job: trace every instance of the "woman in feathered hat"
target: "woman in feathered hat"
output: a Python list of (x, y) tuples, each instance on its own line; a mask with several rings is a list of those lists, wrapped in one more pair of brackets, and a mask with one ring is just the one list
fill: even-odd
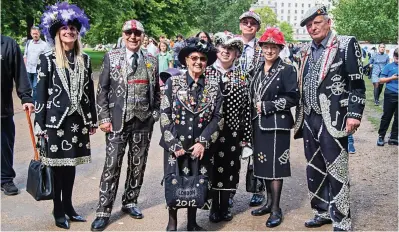
[[(171, 175), (176, 175), (177, 169), (181, 176), (191, 176), (199, 173), (202, 175), (211, 176), (212, 170), (212, 164), (211, 162), (213, 153), (209, 149), (211, 144), (215, 143), (218, 136), (219, 126), (222, 120), (221, 113), (222, 98), (218, 83), (204, 75), (205, 68), (215, 62), (216, 58), (216, 51), (211, 44), (198, 38), (192, 38), (187, 40), (187, 44), (178, 54), (179, 62), (187, 67), (187, 71), (184, 75), (172, 76), (166, 81), (165, 88), (165, 93), (161, 102), (161, 113), (160, 120), (162, 135), (160, 144), (164, 149), (164, 174), (165, 178)], [(196, 203), (182, 198), (179, 205), (169, 205), (169, 222), (166, 229), (169, 231), (177, 229), (177, 208), (188, 208), (187, 221), (187, 230), (192, 231), (203, 230), (196, 222), (196, 212), (198, 207)], [(175, 192), (166, 185), (165, 192)], [(203, 207), (210, 207), (208, 203)]]
[(230, 194), (236, 191), (239, 181), (239, 177), (241, 162), (240, 158), (243, 146), (250, 144), (251, 136), (251, 126), (249, 92), (249, 82), (240, 67), (235, 65), (237, 58), (239, 58), (243, 49), (243, 44), (242, 40), (227, 32), (220, 32), (215, 34), (214, 41), (215, 45), (218, 50), (216, 63), (206, 69), (206, 76), (211, 79), (216, 79), (220, 86), (223, 98), (223, 117), (224, 125), (219, 137), (214, 147), (214, 167), (212, 180), (213, 198), (211, 211), (209, 217), (210, 222), (230, 221), (233, 217), (229, 209), (229, 202)]
[(279, 54), (285, 45), (284, 35), (278, 28), (268, 28), (258, 42), (261, 47), (265, 61), (261, 63), (256, 71), (250, 87), (253, 109), (253, 139), (254, 149), (253, 153), (254, 167), (254, 176), (264, 181), (267, 191), (267, 203), (262, 207), (251, 212), (255, 216), (259, 216), (271, 213), (266, 223), (266, 227), (274, 227), (281, 224), (283, 217), (281, 209), (279, 205), (283, 182), (283, 178), (290, 176), (290, 131), (294, 124), (293, 117), (289, 108), (296, 106), (299, 101), (299, 93), (297, 83), (297, 75), (295, 67), (284, 62), (279, 56)]
[(66, 229), (70, 227), (69, 222), (64, 215), (67, 215), (70, 221), (87, 221), (77, 214), (72, 204), (72, 193), (77, 165), (91, 162), (90, 142), (89, 135), (95, 134), (97, 123), (91, 65), (89, 57), (83, 53), (80, 38), (89, 28), (88, 19), (84, 12), (76, 6), (64, 2), (48, 7), (41, 19), (41, 27), (48, 42), (55, 48), (51, 51), (40, 55), (38, 65), (37, 101), (35, 107), (35, 130), (37, 135), (46, 137), (48, 150), (46, 155), (42, 157), (42, 162), (46, 165), (53, 167), (54, 173), (54, 207), (53, 212), (56, 226)]

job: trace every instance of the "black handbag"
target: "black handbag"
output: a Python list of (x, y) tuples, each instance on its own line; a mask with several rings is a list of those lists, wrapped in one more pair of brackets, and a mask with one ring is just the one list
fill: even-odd
[[(32, 126), (29, 115), (27, 112), (27, 117), (30, 129), (33, 148), (34, 148), (34, 159), (30, 163), (28, 169), (28, 175), (26, 187), (26, 191), (37, 201), (46, 200), (50, 200), (54, 198), (54, 184), (53, 173), (52, 168), (43, 164), (39, 158), (35, 142)], [(38, 147), (42, 156), (46, 156), (44, 155), (47, 154), (47, 143), (44, 137), (40, 137), (38, 143)]]
[(198, 157), (196, 160), (196, 168), (195, 173), (193, 169), (193, 176), (180, 176), (178, 164), (178, 158), (176, 158), (176, 172), (172, 174), (167, 175), (164, 179), (165, 191), (165, 195), (166, 203), (168, 207), (179, 208), (186, 208), (190, 207), (197, 208), (202, 208), (207, 201), (208, 193), (208, 185), (209, 181), (208, 176), (203, 175), (199, 175), (198, 166)]
[(253, 162), (253, 157), (249, 157), (247, 169), (246, 180), (246, 191), (252, 193), (257, 193), (257, 179), (254, 175)]

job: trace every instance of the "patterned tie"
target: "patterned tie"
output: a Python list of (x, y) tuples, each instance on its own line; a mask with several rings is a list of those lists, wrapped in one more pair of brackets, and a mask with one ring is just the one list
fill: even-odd
[(132, 67), (133, 73), (135, 73), (137, 69), (138, 63), (138, 55), (139, 54), (135, 53), (131, 56), (133, 57), (132, 63)]

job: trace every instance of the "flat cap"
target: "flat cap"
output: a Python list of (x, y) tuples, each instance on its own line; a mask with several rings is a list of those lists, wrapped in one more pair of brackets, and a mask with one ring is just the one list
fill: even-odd
[(257, 21), (260, 26), (261, 24), (261, 20), (260, 15), (253, 11), (253, 9), (251, 9), (248, 11), (243, 13), (239, 18), (239, 20), (240, 20), (244, 18), (252, 18)]
[(130, 20), (125, 22), (122, 28), (122, 31), (137, 30), (143, 32), (144, 32), (144, 28), (141, 22), (140, 22), (136, 20)]
[(322, 15), (328, 15), (327, 9), (326, 6), (322, 5), (316, 5), (308, 10), (304, 15), (300, 23), (301, 28), (302, 27), (305, 26), (308, 21), (313, 19), (317, 16)]

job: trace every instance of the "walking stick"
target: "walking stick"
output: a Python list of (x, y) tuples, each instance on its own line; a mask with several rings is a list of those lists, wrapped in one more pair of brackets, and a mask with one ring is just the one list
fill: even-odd
[(26, 117), (28, 122), (30, 134), (32, 144), (34, 152), (34, 160), (39, 160), (39, 157), (38, 152), (36, 148), (35, 136), (34, 136), (32, 124), (31, 119), (29, 114), (29, 110), (25, 109)]

